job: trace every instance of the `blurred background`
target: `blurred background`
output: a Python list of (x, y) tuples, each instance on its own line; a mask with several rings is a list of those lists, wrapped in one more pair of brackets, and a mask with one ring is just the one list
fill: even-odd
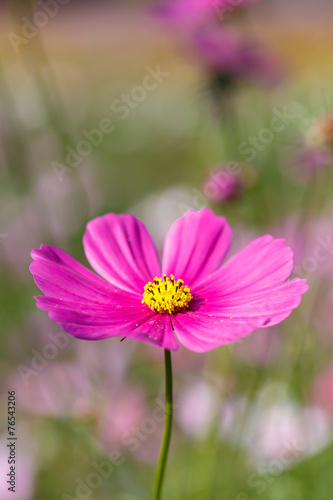
[[(77, 0), (22, 1), (0, 3), (0, 200), (1, 336), (0, 369), (1, 399), (0, 498), (23, 500), (143, 500), (150, 499), (163, 428), (163, 352), (155, 348), (114, 338), (91, 343), (71, 338), (36, 307), (33, 296), (39, 293), (29, 272), (30, 251), (43, 243), (56, 245), (87, 265), (81, 243), (87, 221), (106, 212), (133, 213), (146, 222), (160, 249), (170, 224), (190, 208), (208, 206), (227, 217), (235, 235), (231, 254), (266, 232), (285, 239), (295, 252), (294, 276), (308, 278), (310, 289), (299, 308), (281, 325), (256, 332), (241, 342), (201, 355), (181, 349), (174, 355), (175, 425), (165, 487), (165, 499), (194, 500), (331, 500), (333, 455), (333, 197), (333, 70), (332, 1), (242, 0), (194, 0), (81, 2)], [(7, 491), (7, 395), (16, 390), (18, 438), (16, 492)]]

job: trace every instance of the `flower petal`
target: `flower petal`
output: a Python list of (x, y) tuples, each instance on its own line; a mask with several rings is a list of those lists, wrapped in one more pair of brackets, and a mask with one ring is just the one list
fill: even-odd
[(178, 343), (173, 333), (168, 315), (158, 314), (141, 303), (141, 298), (135, 294), (118, 289), (90, 271), (70, 256), (58, 248), (42, 245), (40, 250), (33, 250), (31, 256), (35, 259), (30, 268), (37, 285), (45, 295), (36, 297), (38, 307), (49, 312), (50, 318), (60, 324), (65, 331), (78, 338), (90, 340), (96, 340), (113, 336), (122, 336), (130, 339), (142, 341), (172, 350), (178, 350)]
[(253, 291), (247, 291), (243, 293), (238, 293), (224, 297), (211, 298), (204, 301), (200, 309), (200, 314), (209, 314), (219, 318), (235, 319), (245, 321), (249, 321), (253, 318), (262, 318), (265, 326), (270, 326), (278, 323), (287, 317), (301, 302), (301, 295), (305, 293), (309, 288), (304, 279), (297, 278), (292, 280), (281, 283), (275, 286)]
[(225, 258), (230, 246), (232, 238), (232, 232), (225, 218), (221, 217), (215, 216), (211, 210), (204, 208), (197, 212), (190, 210), (173, 224), (167, 235), (164, 246), (162, 270), (168, 275), (173, 274), (175, 278), (184, 280), (185, 284), (191, 286), (197, 282), (207, 277), (219, 267)]
[(153, 313), (146, 321), (141, 323), (137, 328), (126, 336), (130, 339), (139, 336), (138, 340), (142, 340), (140, 336), (143, 336), (145, 341), (172, 351), (177, 351), (179, 347), (179, 344), (175, 336), (170, 319), (169, 314)]
[(102, 306), (97, 308), (93, 305), (90, 307), (78, 308), (76, 303), (68, 303), (61, 304), (53, 299), (40, 296), (37, 305), (42, 309), (48, 310), (50, 318), (60, 324), (64, 330), (77, 338), (88, 340), (98, 340), (111, 337), (118, 336), (124, 337), (129, 340), (135, 340), (140, 341), (158, 346), (162, 348), (176, 351), (179, 345), (172, 330), (169, 316), (155, 313), (145, 306), (138, 306), (137, 303), (127, 304), (123, 304), (120, 300), (120, 304), (113, 308)]
[(257, 290), (280, 283), (289, 277), (293, 268), (293, 253), (291, 249), (284, 244), (285, 239), (275, 239), (270, 235), (266, 235), (256, 239), (236, 254), (219, 270), (207, 279), (203, 280), (195, 285), (193, 292), (199, 291), (207, 296), (209, 294), (212, 296), (224, 296), (245, 290)]
[(111, 294), (117, 290), (115, 287), (101, 278), (81, 264), (65, 252), (53, 246), (41, 245), (39, 250), (35, 249), (30, 253), (34, 261), (30, 266), (30, 270), (34, 277), (35, 283), (46, 296), (57, 298), (59, 300), (68, 300), (77, 301), (81, 303), (91, 302), (109, 304), (111, 299)]
[(105, 279), (114, 285), (142, 296), (144, 285), (155, 277), (161, 275), (159, 261), (156, 249), (148, 231), (142, 222), (131, 215), (122, 215), (109, 214), (97, 218), (88, 223), (83, 242), (86, 256), (91, 266)]
[(238, 339), (247, 335), (263, 324), (255, 321), (248, 323), (241, 321), (232, 321), (202, 314), (198, 311), (192, 313), (178, 314), (174, 319), (173, 323), (177, 337), (181, 344), (187, 348), (195, 352), (206, 352), (224, 344), (232, 343)]
[(279, 323), (288, 317), (292, 311), (300, 304), (302, 294), (309, 290), (305, 280), (297, 278), (293, 280), (281, 283), (276, 286), (241, 294), (237, 293), (225, 297), (211, 298), (194, 298), (188, 311), (175, 315), (174, 325), (179, 341), (185, 346), (198, 352), (203, 352), (214, 348), (220, 345), (236, 341), (258, 328), (265, 328)]

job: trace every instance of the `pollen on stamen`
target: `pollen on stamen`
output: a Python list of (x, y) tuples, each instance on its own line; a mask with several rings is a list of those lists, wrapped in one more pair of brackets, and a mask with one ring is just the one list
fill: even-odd
[(173, 274), (169, 277), (164, 274), (162, 278), (154, 278), (153, 282), (148, 282), (144, 287), (142, 303), (145, 304), (153, 310), (159, 312), (166, 312), (170, 314), (189, 307), (189, 303), (193, 297), (190, 292), (190, 288), (186, 285), (184, 287), (184, 281), (179, 278), (176, 282)]

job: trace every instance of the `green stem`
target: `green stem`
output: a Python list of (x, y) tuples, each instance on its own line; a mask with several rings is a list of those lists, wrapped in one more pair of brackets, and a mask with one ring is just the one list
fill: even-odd
[(160, 500), (165, 472), (172, 430), (173, 408), (173, 400), (172, 375), (171, 352), (167, 350), (164, 351), (165, 369), (165, 413), (164, 432), (162, 444), (158, 466), (155, 479), (155, 483), (153, 496), (153, 500)]

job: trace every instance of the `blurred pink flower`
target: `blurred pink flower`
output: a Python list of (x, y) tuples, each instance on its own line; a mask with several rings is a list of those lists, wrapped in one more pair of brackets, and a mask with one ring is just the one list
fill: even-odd
[(178, 397), (179, 407), (176, 414), (178, 423), (183, 432), (190, 436), (201, 438), (207, 434), (215, 416), (217, 415), (220, 400), (218, 390), (211, 385), (203, 381), (199, 381), (191, 384), (181, 390)]
[(126, 438), (129, 439), (131, 435), (131, 431), (141, 425), (147, 412), (147, 408), (145, 402), (145, 393), (137, 387), (132, 389), (128, 386), (123, 386), (113, 390), (113, 394), (106, 399), (99, 416), (97, 433), (104, 449), (108, 451), (120, 447), (126, 447)]
[[(92, 340), (97, 340), (113, 336), (122, 336), (145, 342), (174, 351), (178, 349), (178, 341), (190, 350), (204, 352), (244, 337), (258, 328), (264, 328), (280, 323), (300, 304), (301, 296), (308, 288), (306, 281), (297, 278), (286, 282), (293, 268), (293, 255), (291, 249), (284, 245), (284, 240), (276, 240), (268, 234), (255, 240), (221, 267), (231, 245), (232, 232), (225, 218), (216, 216), (208, 208), (196, 212), (191, 210), (173, 224), (166, 238), (161, 269), (155, 246), (144, 224), (133, 216), (109, 214), (89, 222), (83, 241), (88, 260), (104, 279), (96, 275), (60, 249), (44, 245), (32, 252), (33, 262), (30, 267), (36, 283), (45, 294), (37, 297), (37, 304), (39, 308), (49, 311), (50, 318), (61, 324), (64, 330), (76, 337)], [(180, 278), (175, 281), (174, 275)]]
[(212, 169), (205, 180), (203, 187), (203, 192), (206, 197), (216, 203), (223, 203), (235, 198), (239, 195), (243, 187), (243, 180), (240, 172), (230, 170), (227, 165), (223, 165), (223, 164)]
[(111, 381), (108, 381), (105, 385), (103, 392), (105, 400), (101, 407), (98, 417), (95, 437), (99, 446), (104, 452), (109, 453), (117, 449), (122, 449), (124, 453), (134, 454), (135, 458), (143, 462), (154, 463), (159, 456), (161, 437), (163, 431), (164, 415), (164, 402), (157, 399), (154, 401), (153, 406), (147, 404), (147, 395), (143, 389), (137, 386), (122, 385), (114, 388), (112, 380), (112, 389), (110, 392)]
[(290, 467), (300, 460), (317, 453), (330, 443), (331, 433), (326, 416), (318, 407), (311, 406), (302, 408), (289, 401), (280, 401), (265, 407), (259, 407), (253, 415), (249, 426), (247, 443), (251, 456), (251, 462), (260, 466), (269, 465), (273, 463), (281, 470)]

